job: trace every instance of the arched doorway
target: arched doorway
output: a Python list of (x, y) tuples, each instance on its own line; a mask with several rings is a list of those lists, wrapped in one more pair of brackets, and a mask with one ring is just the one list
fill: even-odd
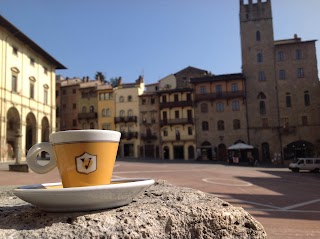
[(188, 148), (188, 158), (190, 159), (194, 159), (195, 155), (194, 151), (194, 147), (190, 145)]
[(313, 157), (315, 153), (313, 144), (307, 141), (301, 140), (290, 143), (283, 148), (284, 154), (284, 159), (287, 160), (292, 160), (296, 158), (303, 157)]
[(31, 112), (27, 114), (26, 121), (26, 154), (28, 151), (32, 146), (34, 144), (37, 142), (37, 137), (36, 133), (37, 127), (36, 119), (33, 113)]
[(7, 115), (6, 135), (7, 151), (5, 157), (15, 158), (14, 152), (16, 152), (16, 145), (17, 133), (20, 132), (21, 128), (20, 119), (20, 115), (18, 111), (15, 107), (12, 107), (8, 110)]
[(270, 157), (269, 144), (265, 142), (264, 143), (263, 142), (261, 146), (262, 152), (262, 161), (269, 162), (270, 162)]
[(41, 124), (42, 128), (41, 133), (41, 141), (44, 142), (49, 142), (49, 122), (47, 118), (48, 117), (43, 117), (42, 120)]
[(201, 145), (201, 159), (210, 159), (211, 161), (212, 157), (212, 147), (210, 142), (206, 141), (204, 141)]
[(169, 147), (167, 146), (166, 145), (163, 149), (164, 160), (165, 159), (169, 159), (169, 154), (170, 156), (169, 151)]
[(225, 144), (220, 144), (219, 143), (218, 148), (217, 160), (224, 161), (228, 160), (227, 159), (227, 149)]

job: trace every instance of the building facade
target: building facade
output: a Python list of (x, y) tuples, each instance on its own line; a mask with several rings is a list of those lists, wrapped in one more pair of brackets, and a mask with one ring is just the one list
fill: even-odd
[(98, 127), (99, 129), (110, 130), (115, 130), (114, 115), (115, 117), (115, 105), (113, 89), (111, 85), (109, 84), (102, 84), (104, 85), (99, 85), (97, 88), (98, 104)]
[(159, 101), (160, 127), (161, 142), (160, 140), (160, 157), (164, 159), (180, 159), (187, 160), (196, 158), (196, 145), (195, 140), (196, 136), (195, 125), (194, 101), (193, 90), (190, 84), (190, 79), (196, 77), (207, 75), (207, 71), (195, 68), (190, 66), (172, 75), (170, 75), (160, 80), (158, 93)]
[(320, 129), (319, 111), (320, 93), (315, 45), (315, 41), (302, 41), (296, 36), (292, 39), (274, 41), (271, 0), (261, 1), (254, 3), (250, 0), (247, 4), (240, 0), (240, 27), (243, 75), (246, 79), (246, 99), (248, 115), (248, 142), (256, 147), (259, 151), (260, 160), (268, 162), (273, 158), (279, 157), (282, 161), (288, 159), (301, 156), (314, 156), (319, 139), (318, 133)]
[(139, 118), (140, 128), (140, 144), (141, 142), (140, 151), (140, 158), (160, 158), (160, 138), (159, 115), (159, 98), (157, 92), (159, 87), (159, 83), (155, 83), (151, 84), (145, 86), (145, 90), (143, 94), (138, 98), (140, 98), (139, 107), (140, 114)]
[(197, 156), (200, 159), (218, 160), (227, 161), (227, 147), (238, 142), (248, 142), (247, 131), (246, 97), (245, 94), (245, 80), (242, 74), (238, 73), (239, 74), (219, 75), (210, 75), (199, 78), (191, 79), (192, 89), (193, 87), (194, 100), (195, 121)]
[(134, 83), (129, 83), (123, 84), (121, 80), (119, 84), (114, 90), (115, 107), (115, 116), (114, 121), (116, 130), (121, 132), (121, 138), (119, 146), (118, 155), (121, 157), (132, 157), (136, 158), (140, 157), (140, 140), (139, 135), (140, 129), (140, 125), (138, 120), (139, 116), (139, 96), (143, 94), (144, 88), (144, 80), (141, 75)]
[(0, 142), (1, 156), (0, 161), (6, 161), (15, 158), (18, 160), (24, 160), (27, 152), (32, 145), (38, 142), (49, 140), (49, 134), (56, 130), (56, 98), (55, 69), (67, 69), (18, 29), (4, 18), (0, 15), (0, 49), (1, 55), (0, 70)]

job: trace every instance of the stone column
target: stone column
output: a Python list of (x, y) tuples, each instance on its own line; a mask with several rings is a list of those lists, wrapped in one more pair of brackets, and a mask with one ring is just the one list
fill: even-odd
[(15, 152), (14, 152), (16, 160), (16, 164), (21, 164), (21, 142), (22, 136), (20, 128), (19, 130), (18, 128), (15, 136)]

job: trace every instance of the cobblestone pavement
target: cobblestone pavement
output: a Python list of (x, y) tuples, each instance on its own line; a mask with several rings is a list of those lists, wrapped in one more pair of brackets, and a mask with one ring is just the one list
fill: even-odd
[[(175, 185), (190, 187), (212, 194), (236, 206), (242, 207), (254, 216), (265, 228), (269, 238), (277, 238), (286, 239), (299, 238), (313, 239), (320, 238), (320, 229), (319, 225), (320, 217), (320, 174), (310, 173), (293, 173), (286, 168), (235, 166), (229, 165), (215, 164), (211, 162), (153, 161), (144, 162), (133, 160), (122, 160), (118, 159), (116, 163), (114, 171), (114, 178), (145, 178), (164, 179)], [(39, 183), (59, 182), (59, 174), (56, 169), (46, 175), (40, 175), (32, 172), (28, 173), (8, 172), (8, 164), (0, 163), (0, 185), (23, 185)]]

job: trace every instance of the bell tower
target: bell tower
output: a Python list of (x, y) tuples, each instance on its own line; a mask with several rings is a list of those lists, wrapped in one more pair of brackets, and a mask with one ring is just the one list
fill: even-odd
[(271, 0), (256, 0), (254, 3), (253, 0), (248, 0), (244, 4), (244, 0), (240, 0), (240, 31), (241, 41), (242, 63), (242, 71), (246, 79), (246, 94), (247, 98), (248, 126), (249, 142), (264, 151), (261, 147), (267, 143), (273, 142), (279, 145), (279, 137), (277, 129), (279, 122), (279, 111), (277, 93), (277, 85), (275, 69), (274, 44), (273, 24), (272, 17)]

